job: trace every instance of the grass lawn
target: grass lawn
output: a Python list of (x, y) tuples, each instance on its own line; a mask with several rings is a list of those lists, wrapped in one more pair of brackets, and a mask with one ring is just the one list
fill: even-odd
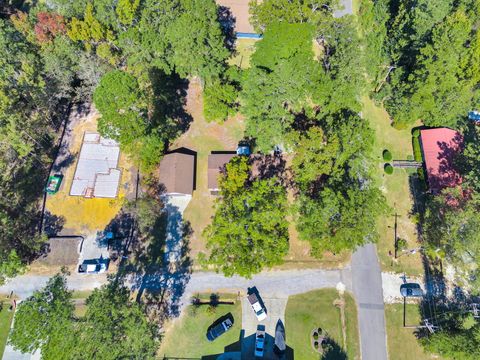
[[(387, 340), (389, 356), (389, 360), (409, 360), (413, 359), (420, 360), (441, 359), (440, 357), (425, 353), (423, 349), (417, 340), (414, 334), (415, 329), (403, 328), (403, 304), (385, 304), (385, 310), (387, 333)], [(414, 304), (407, 304), (406, 317), (406, 326), (419, 324), (420, 316), (418, 306)]]
[[(183, 315), (172, 324), (168, 326), (159, 351), (160, 356), (166, 356), (184, 358), (199, 358), (203, 356), (223, 353), (225, 347), (239, 341), (242, 320), (241, 309), (241, 304), (239, 300), (233, 305), (218, 305), (215, 315), (207, 312), (208, 305), (201, 305), (194, 316), (190, 305)], [(214, 321), (230, 312), (234, 318), (234, 324), (231, 329), (212, 342), (209, 342), (206, 338), (206, 333), (208, 328)]]
[(314, 351), (310, 343), (310, 334), (312, 329), (320, 327), (326, 330), (335, 341), (347, 354), (348, 359), (360, 359), (358, 328), (357, 321), (357, 308), (353, 297), (347, 293), (344, 295), (345, 301), (345, 311), (346, 333), (347, 343), (344, 345), (342, 330), (340, 310), (332, 303), (339, 298), (338, 292), (334, 289), (322, 289), (290, 297), (288, 301), (285, 315), (287, 344), (294, 349), (294, 359), (301, 360), (319, 359), (319, 354)]
[(418, 247), (417, 237), (415, 225), (409, 215), (413, 208), (413, 200), (410, 190), (410, 178), (413, 174), (407, 170), (395, 168), (393, 175), (388, 175), (383, 172), (384, 162), (382, 156), (383, 149), (387, 149), (392, 153), (393, 159), (404, 160), (413, 153), (411, 142), (411, 133), (409, 129), (403, 130), (398, 130), (392, 127), (387, 113), (383, 108), (376, 106), (372, 100), (365, 97), (362, 99), (363, 105), (363, 115), (369, 122), (376, 135), (374, 150), (375, 159), (378, 163), (378, 182), (387, 200), (390, 210), (388, 215), (379, 219), (378, 228), (380, 236), (378, 247), (378, 253), (381, 264), (384, 271), (404, 272), (408, 275), (421, 275), (423, 271), (420, 254), (401, 256), (395, 264), (389, 255), (389, 251), (394, 252), (394, 213), (398, 213), (398, 226), (397, 231), (398, 237), (407, 240), (407, 248), (412, 249)]
[(3, 302), (3, 306), (0, 312), (0, 358), (2, 358), (5, 346), (7, 341), (10, 328), (11, 322), (13, 318), (13, 313), (12, 311), (8, 311), (10, 304), (9, 302)]
[(243, 69), (250, 67), (250, 59), (251, 55), (255, 52), (255, 43), (259, 40), (253, 39), (237, 39), (236, 44), (236, 50), (233, 57), (228, 60), (229, 65), (234, 65), (238, 66)]

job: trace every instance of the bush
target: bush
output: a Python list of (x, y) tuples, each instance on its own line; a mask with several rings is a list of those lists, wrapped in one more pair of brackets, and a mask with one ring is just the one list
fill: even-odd
[(420, 180), (425, 180), (425, 178), (424, 169), (422, 168), (418, 168), (417, 171), (418, 176)]
[(385, 149), (382, 154), (383, 156), (383, 160), (388, 162), (392, 160), (392, 155), (390, 151), (386, 149)]
[(423, 162), (422, 154), (421, 149), (419, 137), (415, 137), (415, 135), (412, 139), (414, 156), (414, 160), (418, 162)]
[(412, 133), (412, 135), (414, 138), (418, 138), (420, 135), (420, 129), (414, 129)]
[(413, 155), (407, 155), (407, 160), (411, 161), (415, 159), (414, 158)]
[(399, 251), (406, 250), (408, 245), (406, 240), (402, 238), (397, 238), (397, 250)]
[(386, 174), (391, 175), (393, 173), (393, 169), (394, 170), (392, 165), (388, 163), (384, 165), (384, 170)]

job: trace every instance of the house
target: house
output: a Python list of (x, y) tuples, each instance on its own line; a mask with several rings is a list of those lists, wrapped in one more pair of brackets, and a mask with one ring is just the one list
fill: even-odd
[(218, 194), (219, 188), (218, 179), (224, 169), (226, 164), (235, 156), (236, 156), (236, 152), (223, 152), (221, 153), (211, 153), (208, 158), (208, 188), (212, 195)]
[(166, 195), (173, 196), (180, 196), (191, 197), (195, 186), (195, 155), (193, 152), (177, 150), (166, 154), (165, 154), (160, 163), (159, 170), (159, 181), (165, 188)]
[(442, 189), (459, 185), (462, 181), (461, 177), (454, 167), (454, 161), (455, 157), (461, 149), (463, 145), (463, 138), (461, 134), (454, 130), (446, 128), (437, 128), (435, 129), (427, 129), (421, 130), (420, 137), (428, 184), (429, 188), (432, 193), (439, 193)]
[(121, 176), (121, 171), (117, 168), (120, 151), (119, 144), (114, 140), (101, 137), (98, 133), (86, 132), (84, 135), (79, 157), (70, 191), (70, 196), (82, 196), (88, 198), (96, 197), (113, 198), (117, 197), (118, 188)]

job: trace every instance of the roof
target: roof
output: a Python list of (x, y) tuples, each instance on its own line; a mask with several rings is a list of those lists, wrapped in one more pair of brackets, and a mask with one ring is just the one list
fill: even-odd
[(229, 8), (231, 14), (235, 21), (235, 32), (246, 33), (255, 33), (253, 26), (249, 22), (250, 17), (249, 8), (249, 0), (216, 0), (217, 4), (221, 6)]
[(447, 187), (454, 187), (460, 184), (462, 180), (458, 172), (455, 170), (453, 162), (456, 154), (460, 151), (463, 144), (463, 138), (461, 134), (454, 130), (446, 128), (431, 129), (421, 130), (421, 141), (428, 181), (430, 189), (433, 193), (437, 193)]
[(222, 153), (218, 154), (210, 154), (208, 158), (208, 186), (209, 190), (214, 190), (212, 191), (218, 190), (218, 182), (219, 176), (222, 171), (227, 163), (237, 154), (234, 153)]
[(165, 154), (160, 163), (159, 170), (159, 181), (165, 186), (167, 194), (177, 194), (192, 195), (194, 188), (194, 178), (195, 156), (191, 154), (188, 154), (177, 152)]
[(101, 137), (98, 133), (91, 133), (85, 132), (83, 141), (70, 192), (71, 196), (99, 197), (116, 198), (121, 172), (117, 167), (120, 151), (118, 143), (113, 140)]

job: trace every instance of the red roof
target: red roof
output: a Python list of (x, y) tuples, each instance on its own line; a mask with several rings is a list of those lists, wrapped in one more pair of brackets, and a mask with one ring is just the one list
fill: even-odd
[(453, 164), (455, 156), (461, 149), (463, 144), (463, 138), (461, 134), (454, 130), (446, 128), (431, 129), (421, 130), (421, 141), (428, 181), (430, 189), (433, 193), (437, 193), (447, 187), (454, 187), (460, 184), (462, 181), (461, 177), (454, 167)]

